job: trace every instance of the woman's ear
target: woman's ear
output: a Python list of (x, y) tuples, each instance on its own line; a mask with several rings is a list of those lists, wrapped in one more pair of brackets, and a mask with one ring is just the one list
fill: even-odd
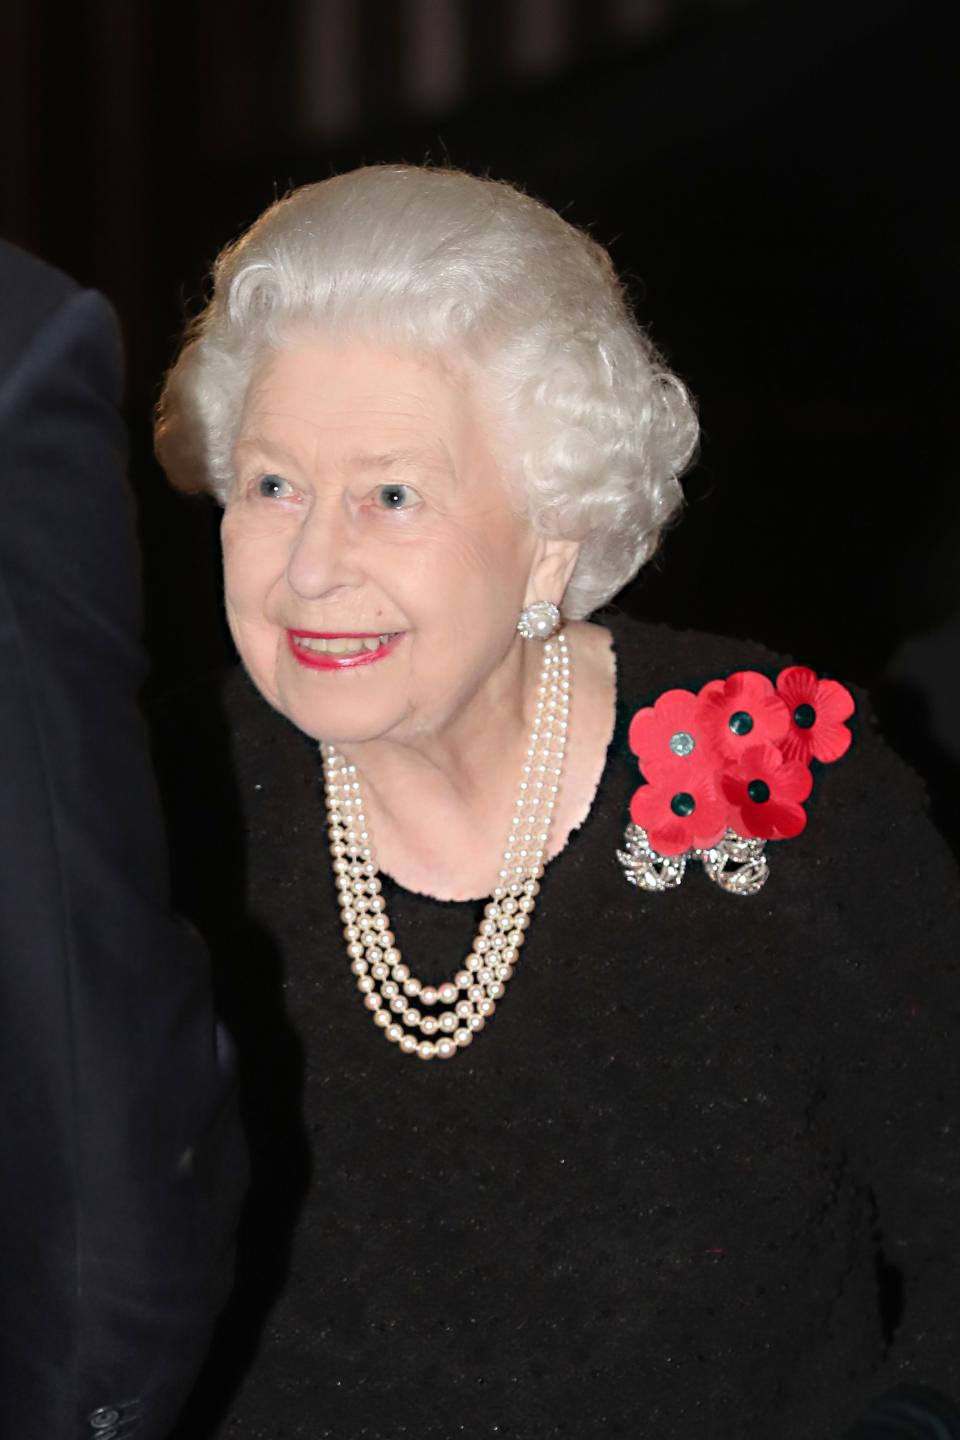
[(528, 605), (537, 600), (549, 600), (559, 607), (576, 564), (580, 549), (580, 542), (565, 539), (541, 537), (538, 541), (528, 583), (524, 604)]

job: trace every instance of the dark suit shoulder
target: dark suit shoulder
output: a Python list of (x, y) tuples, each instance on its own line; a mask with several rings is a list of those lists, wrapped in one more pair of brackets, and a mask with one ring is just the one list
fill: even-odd
[(7, 241), (0, 239), (0, 378), (15, 365), (37, 332), (51, 315), (81, 291), (76, 282), (59, 270)]

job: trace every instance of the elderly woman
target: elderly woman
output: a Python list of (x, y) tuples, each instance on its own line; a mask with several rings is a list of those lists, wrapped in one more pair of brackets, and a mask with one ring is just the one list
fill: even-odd
[[(599, 610), (639, 571), (680, 502), (678, 478), (696, 445), (692, 403), (631, 318), (606, 253), (556, 214), (508, 186), (450, 171), (374, 166), (293, 192), (219, 258), (213, 293), (165, 384), (157, 449), (174, 483), (220, 499), (227, 617), (244, 669), (224, 690), (243, 835), (243, 916), (230, 931), (238, 971), (260, 944), (279, 965), (291, 1050), (303, 1049), (301, 1110), (314, 1168), (296, 1217), (288, 1273), (223, 1432), (229, 1436), (396, 1437), (838, 1437), (894, 1381), (956, 1386), (960, 1306), (948, 1229), (960, 1205), (956, 1115), (942, 1099), (956, 1062), (956, 996), (943, 972), (957, 948), (956, 878), (914, 777), (886, 751), (845, 688), (752, 645), (670, 630)], [(185, 742), (196, 763), (181, 775), (197, 865), (218, 835), (201, 726)], [(275, 1044), (248, 1084), (266, 1170), (286, 1163), (262, 1120), (290, 1063)], [(249, 1005), (238, 1021), (242, 1050), (267, 1013)]]

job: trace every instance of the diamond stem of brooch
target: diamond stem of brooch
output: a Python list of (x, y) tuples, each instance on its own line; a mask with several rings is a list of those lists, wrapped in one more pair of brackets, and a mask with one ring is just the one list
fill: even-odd
[(331, 853), (347, 952), (356, 983), (375, 1024), (401, 1053), (425, 1060), (448, 1059), (467, 1047), (493, 1014), (513, 974), (535, 906), (552, 819), (561, 782), (569, 713), (570, 667), (567, 641), (562, 631), (545, 642), (536, 700), (536, 715), (521, 772), (518, 795), (497, 880), (469, 954), (453, 978), (437, 986), (425, 985), (404, 963), (388, 918), (363, 805), (359, 775), (328, 741), (321, 744)]
[(663, 856), (652, 848), (646, 833), (640, 826), (630, 822), (625, 831), (625, 851), (618, 851), (617, 856), (624, 868), (628, 881), (647, 891), (660, 892), (677, 887), (683, 880), (687, 859), (686, 854), (675, 857)]
[(762, 839), (741, 837), (731, 830), (714, 846), (707, 849), (691, 849), (678, 856), (665, 856), (654, 850), (645, 831), (632, 822), (626, 826), (624, 839), (625, 849), (617, 852), (617, 857), (623, 867), (628, 881), (647, 891), (660, 892), (676, 887), (683, 881), (688, 860), (699, 859), (708, 877), (727, 893), (743, 895), (757, 894), (769, 876), (769, 866), (764, 851), (766, 842)]

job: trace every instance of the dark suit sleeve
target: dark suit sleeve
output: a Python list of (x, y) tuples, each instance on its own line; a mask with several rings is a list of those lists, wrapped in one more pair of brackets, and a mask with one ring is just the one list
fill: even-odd
[(0, 244), (0, 716), (0, 1406), (5, 1434), (29, 1437), (165, 1437), (184, 1403), (232, 1278), (233, 1243), (245, 1172), (228, 1047), (215, 1024), (206, 951), (197, 934), (169, 913), (164, 840), (137, 693), (145, 670), (140, 644), (140, 589), (119, 402), (120, 349), (114, 316), (104, 299)]

